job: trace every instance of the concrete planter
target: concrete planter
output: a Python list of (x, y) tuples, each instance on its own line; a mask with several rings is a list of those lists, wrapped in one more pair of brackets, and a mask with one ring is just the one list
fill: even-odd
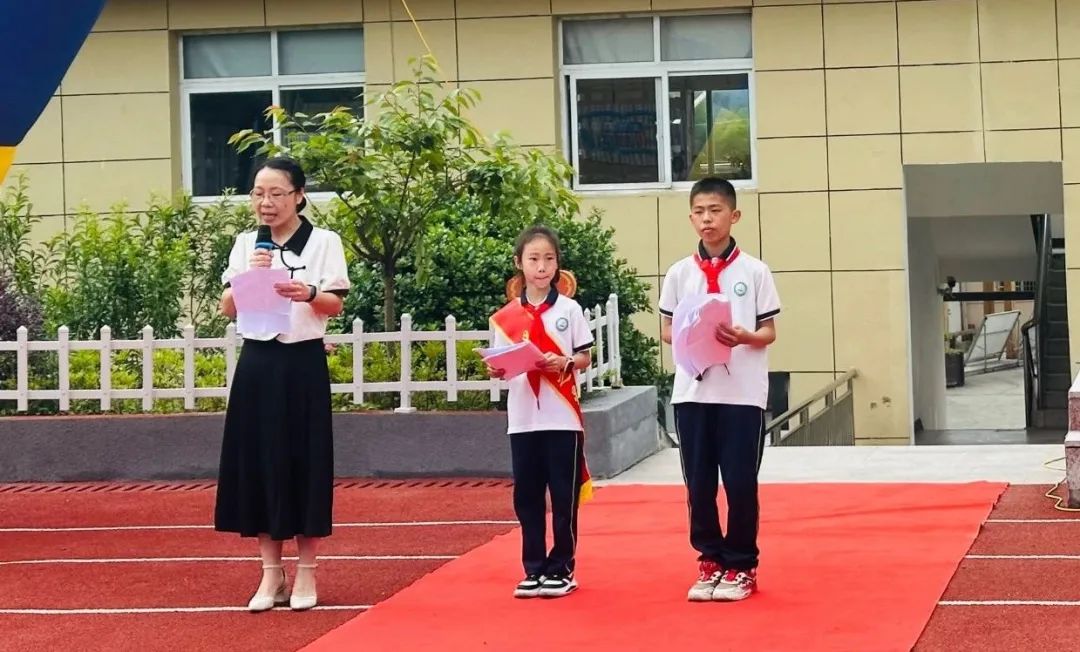
[(1065, 442), (1066, 462), (1067, 507), (1074, 509), (1080, 508), (1080, 432), (1072, 431), (1067, 434)]
[[(0, 417), (0, 482), (212, 479), (216, 476), (224, 414), (184, 414), (170, 415)], [(504, 413), (494, 411), (397, 414), (383, 412), (335, 413), (335, 472), (338, 477), (509, 476), (510, 460)], [(586, 451), (593, 477), (607, 479), (659, 450), (656, 416), (656, 389), (650, 386), (600, 391), (583, 405), (587, 428)]]
[(1074, 381), (1068, 393), (1068, 423), (1069, 431), (1066, 436), (1065, 441), (1067, 504), (1069, 508), (1080, 508), (1080, 375)]

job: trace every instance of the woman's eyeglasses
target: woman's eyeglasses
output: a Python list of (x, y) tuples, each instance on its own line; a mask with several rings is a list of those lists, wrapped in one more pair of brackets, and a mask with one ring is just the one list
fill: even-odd
[(273, 190), (268, 193), (261, 190), (254, 190), (249, 193), (249, 195), (253, 201), (261, 201), (268, 197), (273, 201), (279, 201), (288, 196), (298, 192), (295, 190), (288, 191), (278, 190)]

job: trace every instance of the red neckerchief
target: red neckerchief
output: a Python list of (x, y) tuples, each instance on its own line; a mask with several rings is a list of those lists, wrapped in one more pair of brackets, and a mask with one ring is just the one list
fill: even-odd
[(720, 278), (722, 272), (736, 260), (740, 253), (739, 247), (734, 247), (731, 253), (725, 258), (713, 257), (715, 258), (703, 258), (699, 253), (695, 253), (694, 258), (700, 269), (704, 272), (707, 282), (707, 292), (711, 294), (716, 293), (721, 293)]

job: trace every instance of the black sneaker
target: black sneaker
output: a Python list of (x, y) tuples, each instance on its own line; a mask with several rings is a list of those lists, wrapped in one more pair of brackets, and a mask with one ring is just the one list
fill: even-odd
[(532, 574), (524, 578), (516, 587), (513, 594), (515, 598), (532, 598), (540, 595), (541, 587), (545, 580), (544, 576), (540, 575)]
[(567, 595), (577, 589), (578, 585), (574, 579), (572, 572), (570, 575), (554, 575), (544, 579), (539, 591), (539, 596), (547, 598), (561, 597)]

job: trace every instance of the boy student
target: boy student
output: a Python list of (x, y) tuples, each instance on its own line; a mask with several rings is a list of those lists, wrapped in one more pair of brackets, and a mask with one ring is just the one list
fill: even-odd
[[(659, 300), (663, 341), (672, 343), (672, 318), (680, 301), (706, 293), (723, 293), (731, 304), (732, 323), (717, 325), (714, 337), (732, 349), (730, 363), (709, 368), (697, 378), (677, 367), (672, 397), (689, 508), (691, 545), (699, 552), (699, 576), (688, 592), (689, 601), (729, 601), (747, 599), (757, 590), (758, 475), (764, 444), (764, 412), (768, 391), (768, 366), (766, 349), (776, 338), (774, 318), (780, 311), (780, 303), (770, 270), (763, 262), (739, 250), (730, 230), (740, 218), (734, 187), (724, 179), (706, 178), (695, 183), (690, 194), (690, 221), (700, 239), (696, 253), (673, 264), (666, 274)], [(728, 505), (727, 534), (721, 530), (717, 508), (718, 472), (723, 482)]]

